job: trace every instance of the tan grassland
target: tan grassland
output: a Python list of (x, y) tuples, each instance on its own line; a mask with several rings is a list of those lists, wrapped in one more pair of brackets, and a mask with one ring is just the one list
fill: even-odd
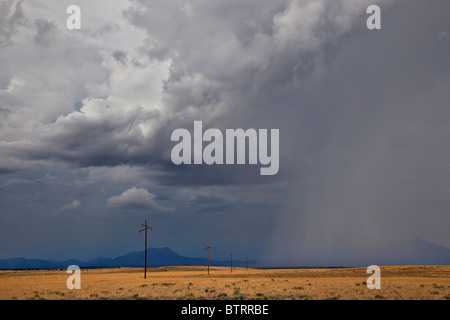
[(134, 300), (146, 299), (159, 300), (191, 299), (256, 300), (272, 299), (293, 300), (321, 300), (328, 299), (351, 300), (450, 300), (450, 266), (387, 266), (381, 267), (381, 290), (369, 290), (366, 285), (367, 277), (366, 268), (310, 269), (257, 269), (233, 268), (232, 274), (229, 267), (211, 267), (209, 276), (205, 267), (162, 267), (147, 269), (147, 280), (143, 276), (143, 268), (85, 269), (81, 269), (81, 289), (67, 289), (66, 282), (69, 276), (65, 270), (8, 270), (0, 271), (0, 300), (11, 300), (44, 299), (49, 300), (64, 299), (101, 300), (105, 299)]

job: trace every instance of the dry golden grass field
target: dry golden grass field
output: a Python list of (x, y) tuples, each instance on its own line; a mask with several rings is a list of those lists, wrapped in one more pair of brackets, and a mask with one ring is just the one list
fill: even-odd
[(208, 276), (205, 267), (164, 267), (147, 269), (147, 279), (143, 279), (143, 268), (87, 269), (81, 269), (81, 289), (67, 289), (66, 282), (69, 276), (65, 270), (0, 271), (0, 300), (11, 300), (44, 299), (48, 300), (65, 299), (99, 300), (108, 299), (119, 299), (134, 300), (143, 299), (164, 300), (187, 299), (228, 300), (236, 299), (253, 300), (274, 299), (291, 300), (324, 299), (357, 300), (450, 300), (450, 266), (390, 266), (381, 268), (381, 289), (369, 290), (366, 285), (367, 277), (366, 268), (312, 269), (256, 269), (234, 268), (230, 274), (230, 268), (220, 267), (212, 267)]

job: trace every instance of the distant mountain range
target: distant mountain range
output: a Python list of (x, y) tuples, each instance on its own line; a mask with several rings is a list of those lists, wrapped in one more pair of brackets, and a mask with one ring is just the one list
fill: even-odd
[(407, 265), (450, 265), (450, 249), (430, 242), (418, 239), (414, 239), (408, 244), (402, 247), (399, 251), (397, 257), (392, 257), (390, 260), (390, 264)]
[[(66, 268), (70, 265), (76, 265), (82, 268), (127, 267), (144, 267), (145, 251), (133, 252), (114, 258), (105, 258), (101, 257), (90, 261), (84, 261), (73, 259), (62, 261), (58, 261), (38, 259), (13, 258), (7, 259), (0, 259), (0, 269), (47, 269)], [(207, 258), (199, 258), (185, 257), (178, 254), (169, 248), (165, 247), (161, 248), (148, 248), (147, 267), (170, 266), (207, 266)], [(210, 259), (210, 266), (230, 266), (230, 261), (219, 261)], [(233, 266), (244, 266), (245, 262), (233, 260)]]
[[(418, 239), (415, 239), (407, 243), (399, 244), (392, 248), (387, 248), (380, 252), (373, 252), (373, 258), (369, 261), (376, 261), (377, 264), (381, 266), (394, 265), (450, 265), (450, 249), (430, 242)], [(367, 262), (367, 257), (365, 261)]]
[[(58, 261), (38, 259), (13, 258), (7, 259), (0, 259), (0, 269), (49, 269), (66, 268), (70, 265), (76, 265), (82, 268), (130, 267), (144, 267), (144, 261), (145, 251), (133, 252), (114, 258), (105, 258), (101, 257), (90, 261), (84, 261), (73, 259), (62, 261)], [(405, 246), (398, 248), (398, 254), (388, 258), (378, 265), (450, 265), (450, 249), (425, 241), (419, 239), (415, 239)], [(198, 258), (181, 256), (169, 248), (165, 247), (161, 248), (149, 248), (148, 251), (147, 267), (172, 266), (206, 266), (207, 262), (206, 258)], [(229, 266), (231, 261), (219, 261), (210, 259), (210, 266)], [(245, 266), (245, 261), (238, 261), (233, 260), (233, 266)], [(258, 262), (259, 266), (270, 265), (270, 263), (264, 263)]]

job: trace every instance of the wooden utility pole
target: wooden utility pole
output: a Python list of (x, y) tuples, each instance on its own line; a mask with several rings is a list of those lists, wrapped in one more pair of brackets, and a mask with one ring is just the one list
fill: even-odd
[(230, 260), (231, 272), (232, 274), (232, 259), (233, 253), (230, 253)]
[(246, 255), (246, 268), (248, 272), (248, 258)]
[(145, 233), (145, 260), (144, 275), (144, 279), (146, 279), (146, 275), (147, 261), (147, 231), (148, 229), (152, 230), (152, 227), (148, 226), (147, 224), (147, 220), (145, 220), (145, 224), (143, 224), (140, 226), (144, 228), (140, 230), (139, 231), (140, 234), (143, 230)]
[(209, 274), (209, 250), (211, 247), (207, 244), (209, 243), (207, 243), (204, 250), (208, 251), (207, 252), (207, 264), (208, 276)]

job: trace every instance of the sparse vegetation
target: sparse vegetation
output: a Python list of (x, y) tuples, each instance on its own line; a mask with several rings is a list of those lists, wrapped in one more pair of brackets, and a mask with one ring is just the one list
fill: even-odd
[(163, 282), (165, 283), (162, 283), (159, 285), (168, 287), (174, 285), (176, 284), (174, 283), (169, 283)]
[(228, 296), (227, 293), (219, 293), (217, 296), (218, 299), (224, 299)]
[(51, 291), (48, 293), (52, 294), (61, 295), (59, 294), (63, 295), (65, 294), (59, 291), (55, 290), (56, 291)]
[(433, 288), (438, 289), (443, 289), (444, 287), (445, 286), (440, 286), (435, 283), (433, 283)]
[(437, 291), (431, 291), (430, 293), (434, 295), (438, 295), (440, 293)]
[[(327, 269), (290, 269), (268, 270), (245, 270), (233, 269), (233, 274), (229, 274), (229, 269), (213, 267), (213, 272), (206, 278), (204, 268), (195, 267), (177, 268), (151, 272), (151, 281), (144, 283), (140, 269), (129, 268), (84, 270), (83, 275), (82, 290), (68, 290), (65, 285), (67, 276), (64, 270), (47, 271), (43, 270), (25, 271), (14, 273), (9, 272), (0, 283), (0, 299), (36, 300), (47, 299), (133, 300), (158, 299), (170, 299), (193, 300), (205, 299), (232, 300), (260, 299), (269, 300), (321, 300), (330, 299), (357, 300), (372, 299), (376, 300), (395, 299), (439, 299), (450, 300), (450, 281), (448, 277), (450, 266), (428, 266), (424, 267), (402, 266), (400, 267), (385, 267), (382, 296), (378, 290), (370, 290), (365, 287), (367, 276), (365, 268)], [(29, 287), (30, 278), (33, 279), (33, 287)]]

